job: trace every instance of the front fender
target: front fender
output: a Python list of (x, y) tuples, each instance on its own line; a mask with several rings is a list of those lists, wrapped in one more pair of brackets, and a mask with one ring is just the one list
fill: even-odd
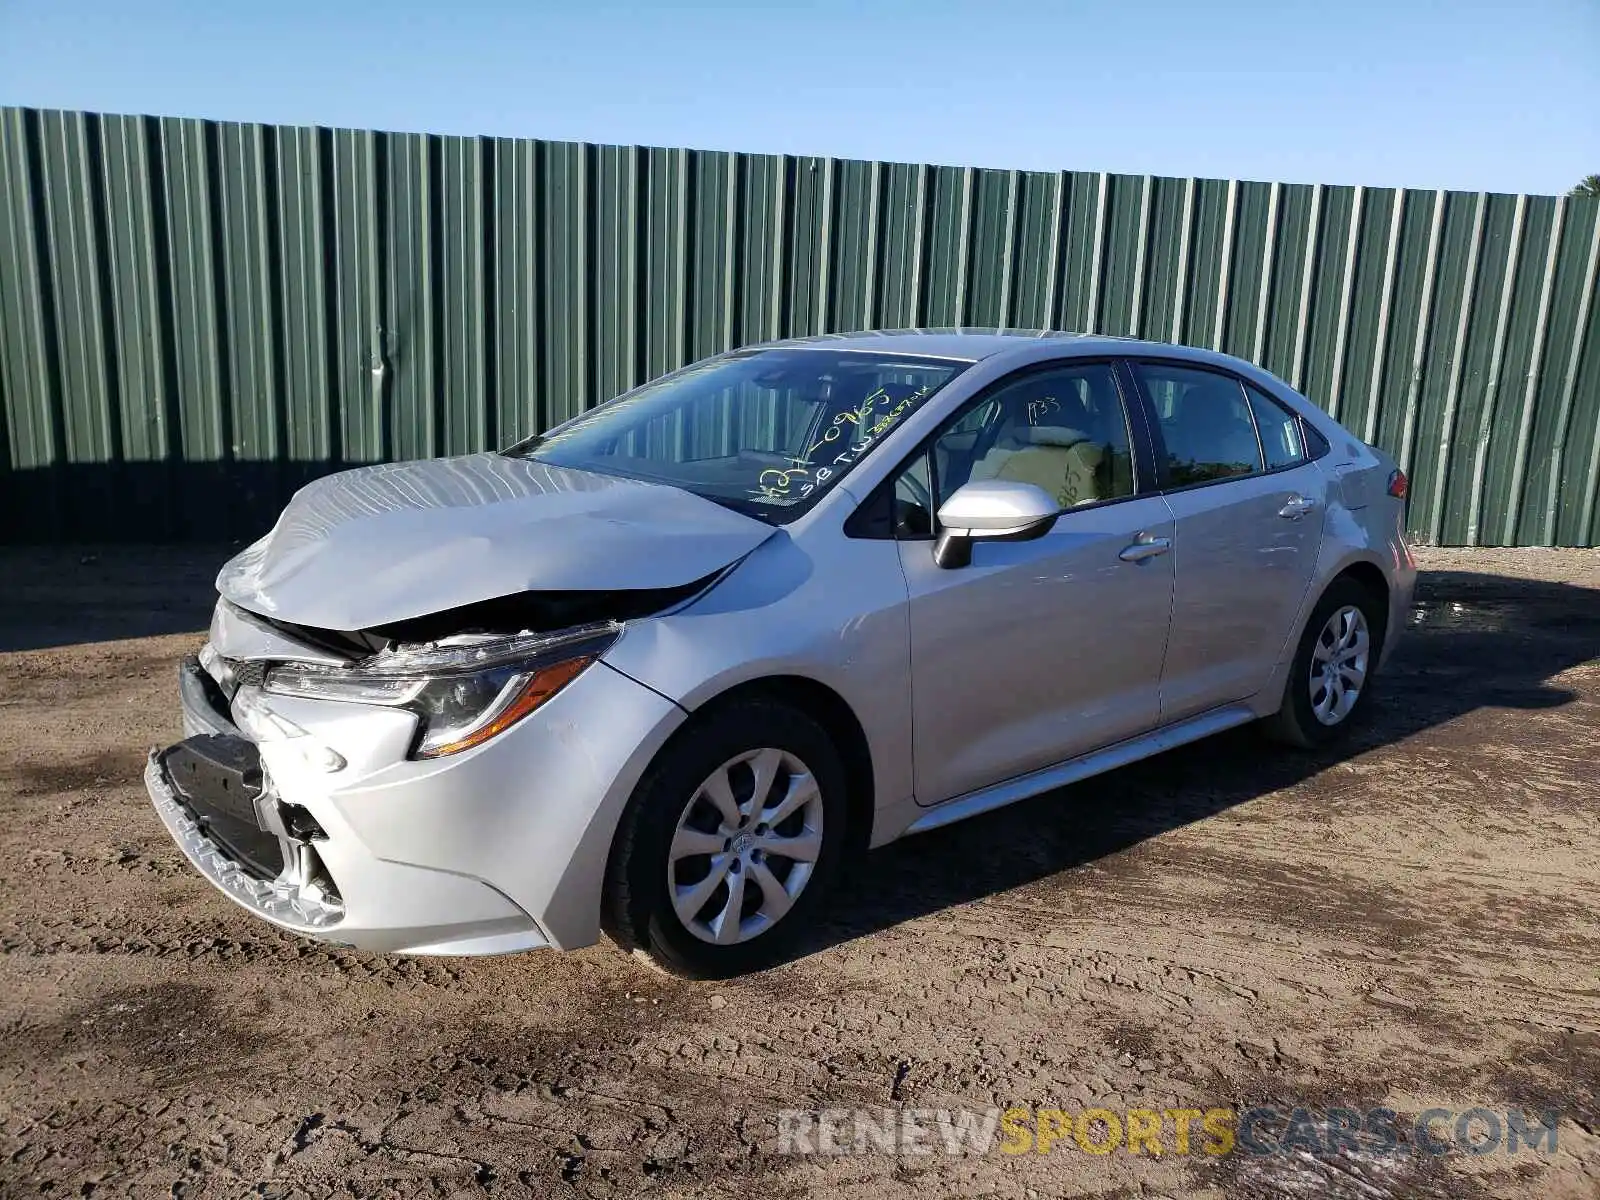
[(760, 547), (715, 587), (681, 611), (630, 624), (605, 657), (605, 663), (691, 712), (737, 686), (765, 678), (796, 676), (812, 680), (836, 692), (854, 713), (866, 737), (872, 761), (875, 800), (880, 807), (912, 796), (909, 624), (906, 609), (906, 586), (894, 541), (841, 538), (816, 539), (823, 547), (814, 555), (800, 542), (779, 536)]

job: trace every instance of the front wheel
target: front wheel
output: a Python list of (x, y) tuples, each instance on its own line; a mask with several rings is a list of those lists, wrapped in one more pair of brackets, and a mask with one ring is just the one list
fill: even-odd
[(1318, 603), (1308, 621), (1292, 662), (1281, 709), (1266, 721), (1268, 731), (1277, 739), (1302, 748), (1316, 748), (1332, 742), (1363, 714), (1368, 701), (1381, 644), (1382, 620), (1380, 604), (1370, 590), (1351, 578), (1337, 579)]
[(827, 733), (804, 712), (763, 698), (721, 708), (699, 719), (672, 742), (640, 783), (620, 824), (608, 875), (606, 927), (622, 945), (644, 949), (671, 972), (694, 978), (718, 978), (758, 969), (784, 959), (804, 932), (839, 868), (846, 831), (845, 771)]

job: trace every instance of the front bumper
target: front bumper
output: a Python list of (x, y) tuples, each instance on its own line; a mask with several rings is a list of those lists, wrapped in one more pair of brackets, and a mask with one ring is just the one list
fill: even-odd
[[(283, 847), (283, 870), (275, 879), (262, 879), (212, 836), (185, 802), (158, 750), (150, 752), (144, 782), (158, 816), (191, 864), (229, 899), (283, 929), (337, 944), (380, 952), (427, 954), (490, 954), (536, 949), (549, 943), (534, 921), (505, 897), (480, 881), (376, 859), (348, 841), (334, 848), (331, 837), (295, 838), (280, 820), (265, 819), (262, 826), (274, 825)], [(271, 811), (281, 802), (271, 782), (256, 807)], [(324, 862), (330, 858), (338, 863), (337, 873)]]
[[(486, 744), (443, 760), (406, 759), (413, 719), (408, 714), (347, 702), (271, 696), (272, 708), (347, 761), (342, 770), (319, 769), (302, 750), (303, 738), (258, 741), (265, 792), (256, 805), (263, 828), (281, 835), (284, 872), (270, 881), (251, 874), (188, 808), (157, 752), (144, 771), (147, 790), (161, 821), (190, 862), (229, 899), (281, 928), (322, 940), (373, 951), (424, 954), (486, 954), (587, 945), (597, 939), (605, 865), (617, 820), (647, 762), (684, 717), (681, 709), (617, 672), (597, 662), (532, 715)], [(185, 733), (242, 736), (232, 711), (192, 659), (179, 673)], [(304, 809), (316, 833), (296, 838), (287, 818)]]
[(343, 905), (336, 897), (329, 897), (322, 889), (303, 889), (284, 876), (269, 882), (254, 876), (222, 846), (208, 837), (181, 800), (157, 750), (150, 751), (143, 780), (159, 817), (192, 865), (225, 895), (263, 918), (298, 932), (319, 935), (336, 927), (344, 917)]

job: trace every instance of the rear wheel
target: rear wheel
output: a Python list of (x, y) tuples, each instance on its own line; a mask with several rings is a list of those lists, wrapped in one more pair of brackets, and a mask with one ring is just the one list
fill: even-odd
[(1308, 749), (1331, 743), (1365, 713), (1381, 644), (1383, 609), (1371, 591), (1353, 578), (1336, 579), (1311, 613), (1294, 657), (1280, 710), (1266, 722), (1268, 731), (1279, 740)]
[(847, 819), (844, 769), (827, 733), (806, 713), (774, 701), (756, 700), (710, 713), (672, 742), (638, 787), (619, 828), (608, 876), (606, 927), (622, 945), (644, 949), (669, 970), (688, 977), (717, 978), (758, 969), (783, 959), (803, 935), (839, 868)]

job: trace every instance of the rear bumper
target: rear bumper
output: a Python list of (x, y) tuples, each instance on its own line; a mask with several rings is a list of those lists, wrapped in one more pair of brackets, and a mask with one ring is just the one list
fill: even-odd
[(1396, 648), (1409, 624), (1414, 605), (1414, 596), (1418, 572), (1415, 559), (1408, 544), (1401, 538), (1394, 549), (1394, 569), (1389, 572), (1390, 596), (1384, 639), (1379, 661), (1379, 669), (1385, 668), (1393, 657)]

